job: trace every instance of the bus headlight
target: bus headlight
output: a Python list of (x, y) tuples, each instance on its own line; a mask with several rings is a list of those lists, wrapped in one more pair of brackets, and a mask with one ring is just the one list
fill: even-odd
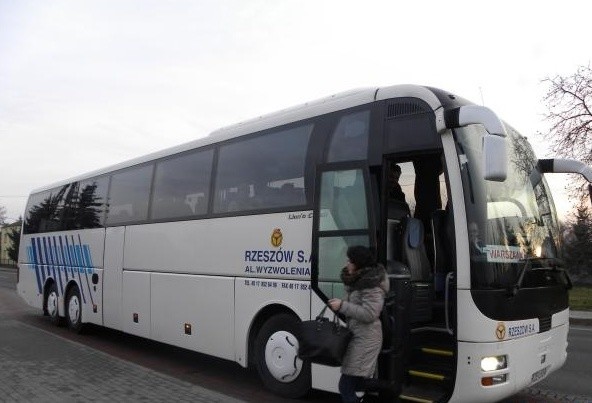
[(507, 368), (507, 357), (505, 354), (500, 356), (495, 356), (485, 357), (481, 359), (481, 369), (485, 372), (489, 372)]

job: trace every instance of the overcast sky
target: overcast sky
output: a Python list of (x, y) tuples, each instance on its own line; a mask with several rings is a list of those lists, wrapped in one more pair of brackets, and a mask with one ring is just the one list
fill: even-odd
[[(506, 1), (431, 1), (411, 2), (387, 1), (255, 1), (41, 0), (0, 0), (0, 204), (6, 207), (10, 221), (22, 215), (29, 190), (206, 135), (214, 129), (314, 99), (355, 88), (409, 83), (436, 86), (491, 108), (533, 142), (539, 157), (550, 156), (541, 137), (534, 135), (546, 129), (542, 99), (546, 89), (541, 80), (549, 76), (570, 74), (592, 60), (591, 29), (582, 17), (592, 15), (591, 1), (534, 2)], [(560, 196), (565, 175), (553, 184), (561, 216), (569, 209)]]

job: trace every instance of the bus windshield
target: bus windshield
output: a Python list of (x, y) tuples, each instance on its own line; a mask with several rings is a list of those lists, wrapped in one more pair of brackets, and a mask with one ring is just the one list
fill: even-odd
[(482, 177), (482, 137), (486, 132), (482, 125), (472, 125), (455, 130), (466, 205), (472, 284), (473, 289), (494, 289), (520, 287), (542, 287), (562, 284), (567, 280), (561, 270), (558, 252), (560, 248), (560, 237), (558, 223), (551, 195), (546, 182), (537, 167), (537, 159), (528, 141), (510, 126), (506, 124), (508, 152), (508, 176), (504, 182), (485, 181)]

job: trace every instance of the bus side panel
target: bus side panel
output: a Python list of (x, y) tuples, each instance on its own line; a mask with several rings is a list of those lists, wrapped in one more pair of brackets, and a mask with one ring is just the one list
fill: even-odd
[(234, 343), (236, 352), (235, 361), (245, 367), (248, 365), (247, 353), (249, 336), (253, 322), (258, 313), (271, 305), (281, 305), (291, 310), (302, 320), (308, 320), (310, 316), (310, 281), (300, 281), (259, 278), (237, 278), (235, 285), (235, 329)]
[(234, 359), (233, 345), (234, 323), (234, 294), (233, 290), (234, 278), (175, 274), (151, 273), (151, 338), (155, 340), (207, 354), (230, 360)]
[(288, 278), (296, 280), (310, 280), (310, 255), (312, 224), (312, 213), (307, 211), (233, 217), (217, 218), (213, 219), (131, 226), (126, 229), (125, 242), (124, 268), (133, 270), (211, 275), (260, 277), (271, 278)]
[(150, 324), (151, 320), (150, 303), (150, 273), (144, 272), (127, 271), (123, 270), (123, 296), (122, 317), (123, 331), (132, 334), (143, 337), (150, 338)]
[[(104, 229), (94, 229), (91, 230), (44, 233), (23, 236), (20, 245), (22, 275), (17, 288), (19, 295), (29, 304), (35, 307), (41, 308), (43, 304), (43, 290), (49, 279), (55, 282), (58, 293), (58, 306), (60, 315), (64, 316), (65, 293), (68, 283), (74, 280), (80, 286), (81, 294), (92, 292), (92, 276), (96, 273), (100, 277), (99, 271), (103, 267)], [(90, 320), (94, 323), (102, 324), (102, 318), (91, 319), (94, 315), (87, 315), (83, 320)], [(89, 303), (94, 295), (89, 295)]]
[(17, 293), (27, 304), (35, 308), (42, 309), (43, 297), (42, 289), (43, 285), (41, 282), (39, 270), (34, 264), (20, 263), (19, 266), (19, 281), (17, 285)]
[(79, 286), (81, 290), (81, 296), (83, 304), (82, 321), (99, 325), (103, 325), (103, 321), (102, 298), (103, 269), (93, 269), (92, 272), (87, 269), (82, 269), (87, 273), (80, 273), (81, 275)]
[(118, 330), (123, 330), (122, 321), (122, 295), (123, 251), (125, 235), (125, 227), (111, 227), (106, 229), (105, 242), (105, 255), (104, 268), (103, 291), (103, 304), (104, 326)]

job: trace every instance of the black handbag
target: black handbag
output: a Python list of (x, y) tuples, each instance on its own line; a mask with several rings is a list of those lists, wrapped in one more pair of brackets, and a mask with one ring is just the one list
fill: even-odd
[(315, 320), (305, 321), (300, 323), (297, 336), (299, 343), (299, 349), (298, 354), (299, 358), (315, 363), (331, 366), (341, 366), (343, 358), (350, 340), (352, 336), (352, 332), (346, 327), (340, 325), (335, 314), (333, 320), (323, 316), (327, 306), (325, 306)]

